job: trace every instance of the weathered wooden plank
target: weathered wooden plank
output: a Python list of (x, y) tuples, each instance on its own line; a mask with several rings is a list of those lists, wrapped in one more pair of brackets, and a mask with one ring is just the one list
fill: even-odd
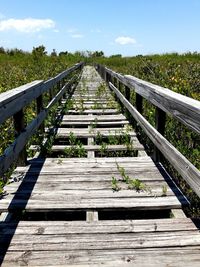
[[(105, 194), (109, 191), (112, 197), (116, 197), (124, 194), (124, 190), (127, 190), (128, 186), (124, 183), (119, 182), (119, 186), (121, 187), (121, 190), (117, 192), (113, 192), (112, 188), (111, 181), (86, 181), (82, 182), (74, 181), (69, 182), (61, 181), (54, 181), (50, 183), (46, 181), (38, 181), (35, 185), (35, 181), (20, 182), (11, 184), (5, 187), (6, 193), (11, 194), (18, 192), (17, 194), (23, 194), (32, 193), (32, 188), (34, 185), (34, 193), (47, 193), (52, 190), (59, 193), (63, 193), (65, 191), (67, 197), (67, 193), (71, 194), (76, 193), (78, 187), (81, 193), (83, 194), (89, 190), (91, 193), (95, 191), (99, 191), (96, 196), (101, 195), (101, 191), (103, 196)], [(180, 195), (176, 187), (172, 187), (170, 190), (165, 181), (156, 181), (152, 182), (150, 181), (146, 181), (145, 184), (149, 190), (151, 189), (151, 191), (142, 192), (142, 191), (138, 192), (133, 190), (128, 190), (127, 196), (136, 197), (147, 197), (145, 196), (151, 197), (162, 196), (162, 191), (161, 189), (164, 185), (167, 189), (166, 195), (174, 195), (170, 193), (172, 189), (178, 195)], [(8, 199), (10, 196), (5, 195), (5, 199)], [(23, 197), (25, 198), (28, 196), (26, 195)], [(21, 188), (18, 187), (21, 186)]]
[[(86, 109), (82, 111), (81, 112), (81, 113), (86, 114), (97, 114), (97, 115), (101, 114), (106, 115), (106, 114), (108, 115), (112, 115), (119, 114), (119, 111), (116, 109), (94, 109), (96, 110), (92, 109)], [(79, 114), (80, 112), (81, 111), (72, 110), (68, 110), (68, 112), (66, 113), (71, 114)]]
[(147, 135), (156, 146), (163, 154), (184, 179), (191, 187), (196, 193), (199, 197), (200, 195), (200, 171), (181, 154), (177, 149), (158, 132), (140, 113), (131, 105), (119, 91), (119, 90), (110, 83), (110, 88), (115, 92), (117, 96), (129, 111), (139, 124)]
[(167, 196), (165, 197), (160, 197), (130, 198), (129, 197), (128, 202), (126, 198), (117, 198), (95, 199), (82, 199), (82, 198), (58, 200), (57, 201), (49, 199), (50, 198), (39, 200), (32, 200), (31, 198), (28, 200), (23, 200), (15, 198), (11, 201), (8, 199), (2, 199), (1, 204), (0, 211), (15, 211), (18, 209), (24, 209), (31, 212), (35, 211), (39, 212), (52, 211), (65, 211), (69, 210), (96, 209), (120, 209), (143, 210), (148, 210), (171, 209), (180, 209), (183, 205), (187, 205), (188, 203), (185, 198), (180, 196), (178, 201), (177, 196)]
[[(126, 151), (127, 149), (132, 150), (143, 150), (143, 146), (138, 142), (134, 142), (131, 147), (127, 147), (126, 145), (107, 145), (106, 147), (106, 151)], [(51, 149), (52, 152), (62, 152), (66, 149), (72, 147), (72, 146), (57, 145), (53, 145)], [(99, 151), (101, 148), (101, 146), (99, 145), (83, 145), (82, 147), (87, 151)]]
[(79, 121), (95, 121), (99, 122), (104, 121), (102, 122), (111, 121), (119, 121), (126, 120), (126, 118), (125, 116), (121, 114), (107, 115), (100, 115), (96, 116), (91, 114), (89, 115), (64, 115), (62, 120), (65, 121), (69, 122), (72, 121), (72, 122)]
[(119, 234), (121, 233), (113, 234), (86, 234), (54, 235), (18, 235), (14, 235), (10, 244), (8, 251), (16, 251), (29, 250), (34, 251), (55, 250), (59, 251), (72, 250), (80, 250), (119, 249), (132, 249), (169, 247), (200, 246), (200, 234), (196, 231), (179, 231), (175, 232), (167, 232), (147, 233), (141, 233), (140, 235), (127, 233)]
[(115, 266), (120, 267), (125, 267), (129, 266), (134, 267), (164, 267), (168, 266), (175, 267), (182, 267), (184, 261), (184, 265), (187, 266), (199, 267), (199, 247), (196, 246), (192, 247), (182, 247), (177, 247), (158, 248), (138, 249), (127, 249), (119, 250), (121, 249), (97, 250), (86, 250), (72, 251), (48, 251), (50, 250), (42, 251), (11, 251), (7, 252), (7, 253), (2, 266), (6, 267), (15, 266), (21, 266), (25, 264), (29, 266), (47, 266), (45, 267), (52, 266), (56, 267), (61, 266), (74, 267), (93, 267), (106, 266), (111, 267)]
[[(35, 170), (35, 172), (27, 173), (26, 174), (22, 172), (22, 173), (18, 172), (20, 178), (20, 174), (22, 174), (22, 177), (26, 176), (26, 181), (29, 182), (27, 181), (33, 182), (36, 178), (37, 176), (37, 182), (44, 181), (48, 181), (50, 182), (54, 180), (57, 181), (61, 182), (66, 181), (66, 182), (75, 181), (73, 182), (94, 181), (110, 181), (110, 178), (113, 173), (117, 179), (121, 178), (120, 174), (119, 173), (116, 169), (112, 168), (112, 169), (109, 167), (105, 169), (100, 169), (98, 175), (97, 171), (93, 172), (92, 171), (92, 167), (88, 170), (92, 172), (88, 173), (84, 173), (84, 169), (81, 168), (81, 171), (76, 173), (73, 169), (69, 169), (69, 173), (59, 172), (59, 169), (50, 171), (46, 173), (44, 172), (38, 174)], [(147, 168), (143, 169), (136, 169), (138, 170), (128, 168), (127, 170), (126, 168), (126, 173), (132, 178), (136, 177), (142, 181), (149, 181), (153, 183), (153, 182), (158, 181), (164, 181), (164, 180), (161, 174), (156, 170)], [(17, 176), (17, 172), (11, 178), (12, 179), (14, 179), (15, 175)], [(109, 168), (110, 170), (111, 175), (110, 176), (108, 172)]]
[(72, 132), (76, 137), (81, 138), (83, 138), (96, 137), (98, 133), (102, 135), (103, 136), (107, 137), (111, 135), (116, 136), (121, 136), (124, 134), (126, 134), (132, 137), (136, 136), (136, 133), (132, 130), (128, 132), (127, 131), (125, 128), (94, 128), (89, 130), (86, 128), (58, 128), (56, 138), (68, 138)]
[[(196, 226), (191, 219), (185, 217), (183, 218), (162, 219), (134, 220), (114, 220), (94, 221), (90, 223), (83, 221), (20, 221), (17, 226), (15, 233), (15, 235), (37, 235), (41, 230), (41, 234), (54, 235), (75, 234), (110, 233), (130, 233), (159, 232), (190, 231), (198, 231)], [(15, 229), (16, 225), (15, 223), (1, 223), (0, 228), (1, 235), (8, 235), (12, 234), (13, 229)]]
[[(94, 119), (95, 125), (96, 126), (110, 126), (123, 125), (121, 126), (126, 125), (130, 123), (126, 120), (116, 121), (95, 121)], [(91, 125), (92, 121), (80, 121), (77, 120), (73, 121), (63, 121), (61, 122), (61, 126), (71, 126), (69, 125), (76, 126)]]

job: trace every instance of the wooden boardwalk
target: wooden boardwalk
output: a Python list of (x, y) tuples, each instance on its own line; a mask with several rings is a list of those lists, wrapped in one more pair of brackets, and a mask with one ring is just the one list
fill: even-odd
[[(53, 143), (45, 158), (38, 157), (31, 159), (29, 165), (16, 168), (9, 184), (5, 186), (5, 195), (0, 201), (0, 211), (13, 214), (12, 220), (0, 222), (1, 246), (1, 258), (2, 266), (125, 266), (184, 266), (200, 267), (200, 238), (198, 222), (185, 217), (181, 207), (189, 204), (187, 200), (160, 164), (155, 164), (151, 158), (146, 153), (143, 146), (138, 140), (135, 132), (121, 111), (109, 89), (97, 72), (94, 67), (85, 66), (80, 81), (74, 92), (69, 106), (69, 101), (65, 108), (65, 114), (61, 116), (61, 120), (58, 127), (54, 129), (56, 133)], [(63, 99), (62, 104), (67, 100)]]

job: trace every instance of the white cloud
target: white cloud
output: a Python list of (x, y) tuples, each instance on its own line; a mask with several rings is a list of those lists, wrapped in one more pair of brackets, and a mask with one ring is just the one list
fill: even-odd
[(27, 33), (34, 32), (38, 32), (44, 29), (48, 29), (53, 28), (55, 27), (55, 23), (53, 20), (49, 19), (38, 19), (30, 18), (20, 19), (16, 19), (10, 18), (12, 19), (2, 20), (0, 22), (0, 31), (16, 30), (17, 31)]
[(81, 34), (72, 34), (71, 37), (74, 38), (83, 38), (85, 36)]
[(117, 37), (115, 40), (115, 43), (117, 43), (121, 45), (134, 44), (136, 43), (136, 40), (133, 38), (126, 36), (119, 36), (121, 37)]

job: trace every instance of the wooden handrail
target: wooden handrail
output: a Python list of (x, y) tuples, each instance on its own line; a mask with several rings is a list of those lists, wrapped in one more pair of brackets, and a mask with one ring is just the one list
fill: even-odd
[(129, 88), (133, 90), (139, 95), (143, 97), (156, 106), (165, 112), (171, 115), (180, 121), (188, 127), (200, 135), (200, 101), (198, 101), (178, 93), (172, 91), (168, 89), (142, 80), (130, 75), (122, 75), (113, 71), (106, 67), (98, 65), (98, 68), (101, 72), (104, 79), (107, 80), (108, 75), (115, 78), (123, 84)]
[[(155, 161), (159, 161), (158, 152), (159, 150), (190, 186), (200, 198), (200, 171), (176, 149), (164, 136), (165, 112), (170, 114), (179, 120), (195, 132), (200, 133), (200, 102), (185, 96), (172, 92), (172, 91), (128, 75), (123, 76), (101, 65), (97, 65), (97, 69), (102, 77), (108, 82), (109, 86), (114, 92), (120, 101), (130, 113), (153, 143), (155, 146), (155, 152), (156, 156), (154, 157)], [(156, 106), (156, 129), (141, 115), (142, 106), (137, 103), (135, 108), (130, 102), (130, 89), (134, 89), (136, 93), (141, 97), (144, 97)], [(113, 78), (117, 79), (121, 83), (125, 86), (125, 97), (114, 84), (116, 84)], [(136, 101), (142, 101), (142, 99), (136, 99)], [(112, 82), (110, 81), (112, 76)]]
[(82, 63), (78, 63), (72, 67), (52, 78), (46, 81), (34, 81), (32, 82), (19, 87), (8, 91), (4, 93), (0, 94), (0, 124), (23, 108), (32, 101), (47, 91), (64, 78), (71, 73), (81, 67)]
[[(26, 144), (30, 138), (36, 131), (41, 125), (47, 116), (52, 106), (62, 98), (62, 97), (70, 87), (74, 81), (73, 78), (62, 86), (61, 81), (75, 71), (81, 69), (84, 63), (79, 63), (59, 74), (53, 78), (46, 81), (35, 81), (25, 85), (19, 87), (4, 93), (0, 94), (0, 125), (7, 119), (13, 116), (15, 124), (16, 137), (14, 141), (4, 152), (2, 156), (0, 156), (0, 175), (2, 175), (8, 170), (12, 163), (18, 159), (21, 165), (26, 164), (26, 160), (25, 153), (22, 153)], [(34, 119), (25, 127), (24, 120), (24, 115), (23, 111), (24, 107), (34, 100), (36, 100), (38, 113), (36, 118)], [(43, 93), (51, 90), (56, 84), (60, 84), (59, 85), (58, 91), (54, 97), (49, 99), (51, 100), (45, 108), (42, 102), (42, 97)]]

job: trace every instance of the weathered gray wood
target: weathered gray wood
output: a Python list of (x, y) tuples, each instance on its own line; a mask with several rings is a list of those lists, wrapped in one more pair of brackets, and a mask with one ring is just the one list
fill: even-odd
[[(74, 128), (58, 128), (56, 138), (68, 138), (72, 132), (75, 136), (81, 138), (96, 137), (98, 133), (102, 135), (103, 136), (107, 137), (111, 135), (116, 136), (122, 136), (122, 135), (127, 133), (126, 129), (122, 128), (94, 128), (91, 130), (90, 131), (86, 128), (80, 128), (82, 129)], [(132, 130), (128, 132), (128, 135), (132, 137), (136, 136), (136, 133)]]
[(123, 125), (121, 126), (126, 125), (130, 123), (126, 120), (118, 121), (94, 121), (95, 125), (94, 123), (93, 125), (91, 121), (83, 121), (79, 120), (81, 121), (63, 121), (61, 122), (61, 126), (67, 126), (71, 125), (76, 126), (90, 125), (94, 127), (95, 128), (94, 126), (99, 126), (97, 125), (105, 126), (109, 126), (111, 127), (117, 125)]
[[(35, 133), (35, 130), (39, 128), (48, 114), (48, 113), (52, 107), (63, 95), (66, 91), (69, 86), (70, 86), (70, 82), (69, 82), (62, 88), (50, 102), (45, 109), (42, 109), (42, 110), (38, 115), (20, 134), (10, 146), (6, 149), (4, 153), (0, 158), (0, 174), (3, 174), (18, 157), (31, 136)], [(25, 152), (23, 152), (23, 161), (27, 162), (24, 159), (25, 155), (24, 157)]]
[(119, 234), (86, 234), (80, 235), (82, 234), (58, 235), (31, 235), (29, 236), (17, 235), (13, 237), (9, 247), (9, 251), (17, 251), (28, 250), (35, 251), (46, 250), (48, 249), (49, 251), (54, 250), (60, 251), (67, 250), (98, 250), (102, 249), (106, 250), (113, 249), (141, 249), (150, 248), (171, 247), (200, 246), (200, 233), (193, 231), (179, 231), (175, 232), (167, 232), (147, 233), (139, 234), (141, 235), (127, 233)]
[(179, 120), (185, 125), (200, 134), (200, 102), (191, 98), (185, 96), (177, 93), (170, 90), (139, 79), (132, 76), (126, 75), (125, 77), (130, 85), (135, 88), (136, 93), (140, 94), (153, 104), (155, 105), (164, 111), (172, 115)]
[[(83, 221), (20, 221), (17, 228), (16, 227), (15, 235), (23, 235), (27, 234), (32, 235), (37, 235), (40, 229), (43, 228), (43, 234), (52, 235), (74, 234), (111, 233), (129, 233), (160, 232), (189, 231), (197, 231), (197, 228), (191, 219), (185, 217), (183, 218), (152, 219), (144, 220), (145, 219), (137, 220), (110, 220), (94, 221), (90, 223)], [(15, 227), (15, 223), (9, 222), (2, 222), (0, 226), (1, 234), (10, 235)]]
[[(116, 220), (98, 221), (98, 216), (101, 212), (120, 211), (136, 212), (141, 211), (153, 210), (159, 214), (161, 209), (168, 213), (171, 209), (175, 215), (180, 214), (181, 207), (188, 204), (187, 200), (168, 177), (164, 178), (159, 170), (163, 170), (161, 165), (155, 165), (150, 157), (146, 155), (139, 157), (95, 158), (88, 151), (88, 158), (41, 158), (30, 160), (31, 166), (17, 167), (11, 179), (11, 183), (5, 187), (7, 195), (0, 201), (0, 209), (17, 212), (23, 210), (30, 212), (68, 212), (85, 213), (87, 221), (25, 221), (0, 224), (0, 246), (4, 247), (9, 244), (2, 266), (19, 266), (23, 265), (34, 266), (69, 266), (86, 267), (113, 266), (124, 267), (128, 266), (151, 267), (182, 266), (183, 262), (187, 266), (199, 266), (200, 236), (199, 231), (196, 226), (191, 220), (185, 217), (181, 218), (134, 220)], [(76, 129), (70, 128), (62, 130), (66, 135), (72, 131), (76, 135), (96, 131), (90, 128), (90, 123), (95, 121), (95, 116), (88, 115), (79, 117), (75, 115), (68, 118), (67, 125), (74, 123), (78, 125), (83, 120), (88, 129)], [(138, 191), (128, 189), (126, 183), (124, 183), (117, 167), (117, 163), (125, 169), (127, 175), (133, 179), (140, 179), (146, 186), (145, 190)], [(50, 107), (61, 98), (67, 88), (63, 86), (44, 111), (46, 116)], [(111, 183), (112, 175), (116, 177), (121, 188), (118, 192), (113, 192)], [(106, 123), (107, 128), (97, 128), (100, 132), (109, 133), (110, 120), (108, 115), (105, 121), (100, 121), (101, 126)], [(86, 136), (88, 143), (85, 149), (94, 151), (98, 146), (92, 145), (93, 137)], [(132, 138), (134, 145), (143, 149), (132, 130), (134, 134)], [(94, 77), (96, 89), (101, 81), (98, 77)], [(84, 79), (89, 79), (88, 72), (84, 70), (83, 75)], [(119, 126), (124, 119), (111, 122)], [(54, 146), (53, 149), (62, 149), (67, 146)], [(110, 146), (110, 149), (118, 149), (123, 146)], [(114, 133), (116, 129), (126, 130), (122, 128), (110, 128)], [(103, 78), (106, 73), (102, 67), (101, 71)], [(163, 197), (163, 187), (168, 189)], [(88, 91), (93, 91), (91, 82)], [(0, 261), (4, 258), (0, 251)], [(154, 131), (153, 135), (156, 140), (157, 136)], [(78, 90), (82, 88), (80, 81)]]
[(200, 171), (181, 154), (177, 149), (158, 132), (140, 113), (133, 107), (119, 91), (119, 90), (110, 83), (110, 88), (115, 92), (117, 96), (129, 111), (142, 128), (147, 135), (156, 146), (168, 160), (184, 179), (191, 187), (196, 193), (199, 197), (200, 195)]
[[(19, 136), (24, 130), (26, 126), (25, 118), (23, 110), (21, 110), (16, 113), (15, 113), (13, 117), (14, 121), (15, 135), (15, 137)], [(27, 163), (27, 156), (26, 147), (24, 147), (20, 152), (18, 158), (18, 162), (16, 163), (20, 166), (25, 166)]]
[(66, 122), (85, 121), (89, 122), (94, 121), (100, 122), (115, 121), (121, 121), (126, 120), (125, 116), (121, 114), (109, 115), (94, 115), (90, 114), (88, 115), (64, 115), (63, 118), (63, 122), (68, 121)]
[(15, 140), (11, 145), (7, 148), (2, 156), (0, 156), (0, 173), (1, 175), (6, 172), (12, 163), (18, 158), (19, 154), (22, 150), (31, 136), (35, 133), (35, 131), (41, 124), (45, 118), (47, 114), (46, 110), (43, 110), (36, 119), (33, 120)]
[(86, 216), (86, 220), (87, 222), (91, 222), (98, 221), (98, 212), (93, 210), (89, 210), (88, 212), (87, 210)]
[(137, 93), (145, 98), (153, 104), (169, 114), (173, 115), (174, 117), (193, 130), (198, 133), (200, 133), (200, 102), (191, 98), (185, 96), (172, 91), (168, 89), (142, 80), (137, 78), (130, 75), (126, 75), (124, 76), (109, 69), (105, 68), (106, 72), (108, 72), (111, 76), (115, 77), (119, 80), (124, 84), (132, 89)]
[(35, 81), (19, 87), (15, 89), (10, 90), (4, 93), (0, 94), (0, 124), (4, 122), (7, 119), (19, 111), (26, 105), (36, 98), (41, 94), (43, 85), (43, 81)]
[[(86, 109), (82, 111), (82, 114), (88, 114), (103, 115), (109, 114), (110, 115), (114, 115), (119, 114), (119, 111), (116, 109), (94, 109), (96, 110), (92, 109)], [(73, 110), (69, 110), (68, 113), (69, 114), (79, 114), (80, 112), (81, 111), (77, 111), (72, 109)]]
[[(141, 144), (140, 146), (139, 140), (138, 142), (134, 142), (131, 147), (127, 147), (126, 145), (107, 145), (106, 147), (106, 151), (125, 151), (129, 149), (130, 150), (143, 150), (143, 146)], [(71, 146), (57, 145), (53, 145), (51, 151), (54, 152), (61, 152), (68, 148), (73, 147)], [(99, 145), (83, 145), (82, 147), (87, 151), (99, 151), (101, 148), (101, 146)], [(90, 142), (93, 143), (93, 142), (94, 141)]]
[(183, 219), (187, 217), (186, 216), (182, 209), (177, 209), (173, 210), (173, 208), (171, 211), (174, 217), (177, 218)]
[(128, 267), (126, 266), (135, 267), (164, 267), (168, 266), (173, 267), (182, 267), (184, 261), (184, 265), (187, 266), (199, 267), (199, 247), (195, 246), (191, 247), (192, 246), (182, 247), (179, 246), (175, 247), (143, 249), (127, 249), (119, 250), (121, 249), (95, 250), (86, 250), (72, 251), (42, 250), (44, 251), (10, 251), (7, 253), (2, 266), (4, 267), (17, 266), (21, 266), (25, 264), (36, 267), (37, 266), (50, 267), (48, 266), (60, 267), (61, 265), (66, 267), (97, 267), (101, 266), (114, 267), (112, 266), (121, 267)]
[(32, 200), (32, 199), (27, 200), (13, 199), (12, 201), (8, 199), (1, 199), (1, 205), (0, 210), (1, 212), (8, 211), (13, 212), (19, 210), (25, 210), (29, 212), (42, 212), (70, 211), (78, 211), (92, 209), (102, 209), (106, 210), (115, 209), (128, 209), (133, 211), (136, 210), (149, 210), (180, 209), (184, 205), (188, 204), (183, 197), (180, 197), (180, 201), (174, 196), (166, 196), (165, 198), (161, 197), (129, 198), (131, 199), (123, 198), (116, 198), (96, 199), (76, 199), (72, 198), (59, 200), (55, 201), (55, 199), (49, 199), (49, 198), (41, 200), (36, 199)]
[(38, 97), (43, 93), (47, 91), (66, 75), (70, 74), (70, 73), (79, 68), (81, 63), (70, 68), (53, 78), (47, 81), (35, 81), (19, 87), (8, 91), (9, 92), (2, 93), (0, 96), (0, 124), (20, 110), (25, 106)]
[[(156, 107), (155, 116), (155, 127), (158, 132), (163, 136), (164, 136), (165, 129), (166, 117), (166, 113), (162, 110), (160, 108)], [(154, 148), (154, 153), (153, 157), (155, 162), (160, 162), (162, 159), (162, 155), (155, 145)]]
[[(37, 111), (37, 115), (39, 115), (39, 114), (44, 108), (43, 99), (43, 95), (41, 95), (37, 98), (36, 99)], [(44, 123), (42, 123), (39, 128), (42, 132), (43, 134), (45, 130), (45, 126)]]

